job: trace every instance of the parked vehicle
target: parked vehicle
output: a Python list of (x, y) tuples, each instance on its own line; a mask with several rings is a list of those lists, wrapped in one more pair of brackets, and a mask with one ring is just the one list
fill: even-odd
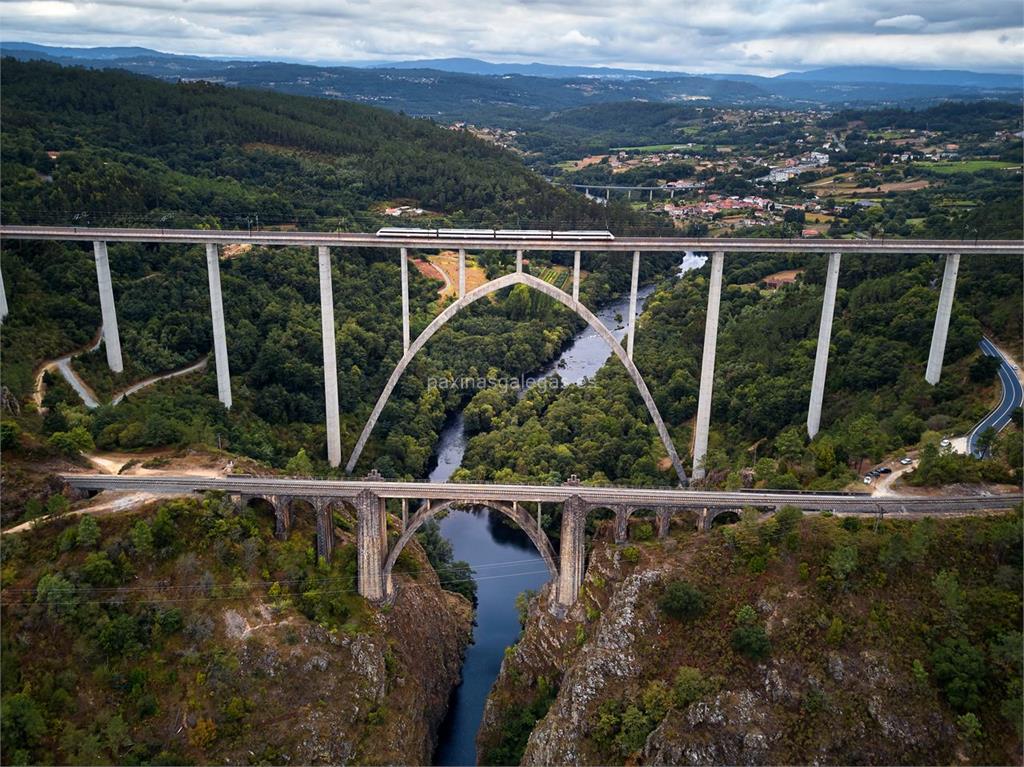
[(947, 438), (943, 438), (939, 443), (941, 447), (950, 447), (951, 445), (951, 440)]
[(900, 464), (905, 466), (913, 463), (913, 460), (909, 457), (902, 457), (904, 458), (900, 459)]
[(867, 485), (871, 484), (873, 480), (873, 476), (865, 476), (863, 479), (863, 483)]
[(878, 470), (879, 474), (890, 474), (892, 473), (892, 469), (888, 467), (883, 467), (879, 469)]

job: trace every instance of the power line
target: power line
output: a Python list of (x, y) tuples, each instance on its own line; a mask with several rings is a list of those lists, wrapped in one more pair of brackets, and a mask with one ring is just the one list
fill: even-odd
[[(129, 601), (114, 599), (90, 600), (80, 600), (73, 597), (65, 600), (49, 600), (45, 599), (4, 601), (1, 606), (28, 605), (36, 604), (50, 606), (95, 604), (96, 605), (112, 604), (153, 605), (198, 602), (208, 602), (232, 600), (243, 600), (257, 595), (251, 593), (238, 595), (173, 597), (156, 600), (133, 600)], [(548, 569), (523, 572), (510, 573), (455, 579), (438, 579), (441, 587), (454, 584), (513, 578), (538, 574), (550, 574)], [(320, 595), (334, 595), (356, 593), (356, 589), (350, 587), (341, 589), (317, 590)], [(403, 587), (429, 588), (433, 584), (405, 583)], [(354, 586), (356, 579), (350, 578), (328, 579), (329, 580), (344, 580)], [(154, 587), (153, 591), (166, 588), (193, 588), (191, 587)], [(224, 584), (221, 588), (236, 588), (237, 584)]]

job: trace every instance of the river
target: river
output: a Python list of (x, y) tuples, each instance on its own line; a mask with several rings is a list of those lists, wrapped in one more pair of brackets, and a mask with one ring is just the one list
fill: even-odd
[[(484, 508), (476, 508), (470, 511), (450, 511), (440, 523), (441, 533), (452, 543), (455, 559), (467, 561), (476, 573), (478, 600), (473, 640), (467, 651), (462, 672), (463, 680), (453, 693), (448, 713), (439, 733), (439, 742), (434, 758), (435, 765), (476, 765), (476, 740), (487, 696), (499, 672), (505, 649), (517, 640), (521, 629), (515, 604), (516, 597), (526, 589), (539, 589), (549, 578), (544, 562), (524, 532), (503, 522), (501, 513)], [(595, 375), (612, 354), (602, 338), (588, 326), (577, 335), (559, 357), (535, 378), (542, 379), (558, 373), (564, 384), (579, 384)], [(448, 421), (440, 436), (436, 466), (428, 478), (433, 482), (445, 482), (461, 464), (467, 443), (462, 415), (460, 411)], [(607, 305), (595, 314), (619, 341), (625, 336), (629, 307), (628, 297)], [(688, 253), (679, 267), (679, 275), (702, 266), (706, 258)], [(650, 286), (638, 291), (638, 317), (654, 287)]]

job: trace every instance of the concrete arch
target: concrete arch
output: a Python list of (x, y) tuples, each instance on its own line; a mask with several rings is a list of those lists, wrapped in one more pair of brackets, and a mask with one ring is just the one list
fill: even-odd
[[(548, 538), (538, 526), (536, 520), (522, 507), (515, 508), (496, 501), (475, 502), (473, 505), (482, 506), (498, 511), (516, 523), (528, 536), (541, 555), (553, 579), (557, 581), (559, 574), (554, 550)], [(392, 591), (392, 571), (399, 555), (421, 526), (440, 512), (448, 510), (462, 502), (454, 500), (435, 504), (426, 502), (409, 521), (408, 525), (390, 550), (382, 570), (383, 582), (388, 593)]]
[(604, 340), (612, 351), (621, 361), (638, 390), (650, 414), (669, 457), (681, 483), (686, 484), (687, 478), (671, 438), (651, 394), (635, 365), (621, 345), (603, 323), (581, 303), (559, 289), (533, 276), (520, 272), (515, 272), (493, 280), (467, 293), (460, 299), (451, 304), (434, 319), (414, 341), (394, 369), (367, 422), (346, 465), (346, 472), (352, 472), (379, 417), (401, 376), (420, 349), (458, 312), (478, 300), (507, 287), (523, 284), (552, 298), (576, 313)]

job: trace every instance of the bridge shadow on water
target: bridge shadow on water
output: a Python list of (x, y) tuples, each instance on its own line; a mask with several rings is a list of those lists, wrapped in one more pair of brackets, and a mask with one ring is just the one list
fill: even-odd
[(453, 510), (440, 521), (442, 535), (453, 543), (455, 559), (467, 561), (474, 570), (477, 583), (478, 605), (472, 645), (467, 650), (462, 672), (462, 682), (453, 692), (447, 716), (440, 729), (434, 765), (476, 765), (476, 740), (487, 696), (499, 672), (506, 648), (518, 640), (521, 629), (515, 603), (517, 595), (527, 589), (538, 589), (550, 578), (544, 561), (524, 532), (506, 522), (499, 512), (483, 508), (476, 508), (471, 511)]

